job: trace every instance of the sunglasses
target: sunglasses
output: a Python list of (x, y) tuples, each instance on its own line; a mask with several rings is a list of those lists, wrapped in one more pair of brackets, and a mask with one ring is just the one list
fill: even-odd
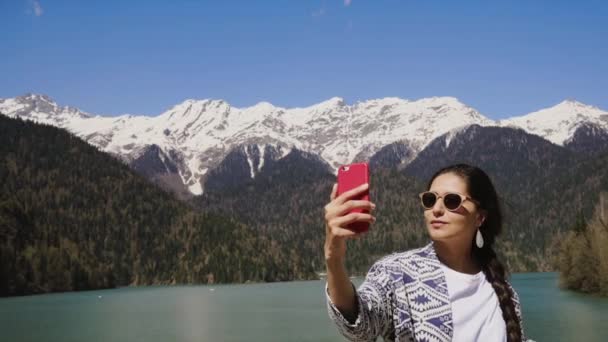
[(480, 203), (470, 197), (457, 193), (446, 193), (441, 196), (435, 192), (427, 191), (419, 194), (421, 201), (422, 206), (426, 209), (432, 209), (438, 200), (439, 198), (443, 198), (443, 203), (446, 209), (450, 211), (455, 211), (459, 209), (464, 201), (468, 200), (478, 205)]

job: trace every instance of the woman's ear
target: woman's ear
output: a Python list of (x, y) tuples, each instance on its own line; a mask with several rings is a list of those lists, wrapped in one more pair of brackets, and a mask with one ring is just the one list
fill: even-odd
[(485, 221), (487, 214), (487, 212), (485, 211), (480, 211), (477, 218), (477, 227), (481, 226)]

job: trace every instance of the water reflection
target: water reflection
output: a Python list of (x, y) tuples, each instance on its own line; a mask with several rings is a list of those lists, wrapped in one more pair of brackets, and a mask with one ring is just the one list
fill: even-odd
[[(187, 342), (202, 341), (343, 341), (325, 313), (324, 281), (264, 284), (133, 288), (0, 299), (0, 340), (21, 342), (40, 341), (85, 341), (89, 342), (114, 341), (156, 342), (165, 341)], [(526, 330), (529, 337), (539, 341), (571, 341), (600, 342), (608, 341), (608, 325), (604, 321), (608, 315), (608, 300), (559, 290), (556, 273), (514, 274), (512, 282), (521, 297)], [(359, 284), (362, 279), (354, 279), (354, 284)]]
[(201, 287), (197, 288), (183, 287), (175, 299), (175, 323), (177, 327), (177, 340), (187, 342), (197, 342), (204, 341), (206, 336), (210, 334), (211, 320), (211, 316), (214, 312), (213, 307), (214, 303), (210, 297), (215, 295), (214, 291), (210, 291), (211, 288)]

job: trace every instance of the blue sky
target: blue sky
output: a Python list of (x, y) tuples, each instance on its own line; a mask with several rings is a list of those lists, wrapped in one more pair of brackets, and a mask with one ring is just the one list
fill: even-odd
[(343, 0), (193, 1), (68, 1), (0, 0), (0, 76), (0, 99), (30, 92), (47, 94), (60, 104), (75, 106), (93, 114), (114, 115), (126, 113), (157, 115), (187, 98), (222, 98), (238, 108), (264, 101), (286, 107), (307, 106), (335, 96), (343, 97), (349, 105), (360, 100), (393, 96), (410, 99), (434, 96), (454, 96), (493, 119), (525, 114), (570, 98), (608, 110), (608, 1), (451, 1)]

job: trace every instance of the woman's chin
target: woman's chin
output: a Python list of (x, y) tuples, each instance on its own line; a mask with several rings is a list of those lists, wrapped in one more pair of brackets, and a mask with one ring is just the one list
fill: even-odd
[(453, 236), (454, 232), (451, 231), (445, 227), (436, 228), (431, 226), (427, 228), (430, 238), (435, 241), (436, 240), (446, 240)]

